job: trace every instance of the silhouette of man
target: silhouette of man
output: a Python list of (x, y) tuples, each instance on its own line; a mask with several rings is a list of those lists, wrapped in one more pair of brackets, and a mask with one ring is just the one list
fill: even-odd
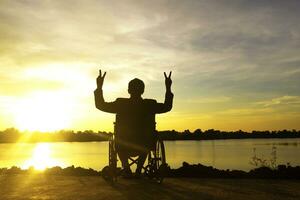
[(172, 109), (173, 99), (173, 94), (171, 91), (172, 80), (171, 79), (171, 71), (168, 76), (164, 71), (166, 91), (164, 103), (158, 103), (153, 99), (143, 99), (142, 96), (145, 86), (143, 81), (136, 78), (130, 81), (128, 85), (128, 93), (130, 94), (130, 98), (118, 98), (112, 102), (105, 102), (102, 88), (106, 72), (102, 76), (101, 69), (97, 80), (97, 88), (94, 92), (96, 108), (102, 111), (110, 113), (116, 113), (115, 133), (116, 149), (117, 152), (122, 164), (123, 170), (128, 176), (132, 173), (127, 159), (131, 156), (139, 156), (137, 164), (136, 173), (138, 175), (140, 174), (148, 153), (154, 147), (156, 139), (155, 120), (155, 114), (164, 113), (169, 111)]

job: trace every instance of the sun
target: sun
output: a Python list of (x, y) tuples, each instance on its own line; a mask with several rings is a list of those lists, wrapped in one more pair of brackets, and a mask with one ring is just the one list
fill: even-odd
[(16, 127), (21, 130), (36, 131), (49, 132), (64, 129), (70, 127), (71, 117), (69, 106), (66, 100), (61, 95), (57, 94), (41, 93), (36, 94), (32, 95), (21, 100), (17, 106), (16, 104), (14, 115)]

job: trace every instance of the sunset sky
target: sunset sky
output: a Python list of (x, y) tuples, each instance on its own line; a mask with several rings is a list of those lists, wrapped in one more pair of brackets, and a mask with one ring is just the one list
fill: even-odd
[(112, 0), (108, 1), (92, 0), (79, 1), (73, 0), (56, 1), (44, 0), (1, 0), (0, 5), (0, 131), (13, 126), (20, 129), (49, 131), (61, 129), (84, 130), (88, 129), (109, 131), (113, 130), (114, 115), (101, 112), (95, 108), (93, 93), (99, 68), (107, 72), (104, 88), (105, 100), (112, 101), (120, 96), (127, 97), (127, 84), (133, 78), (137, 77), (143, 80), (146, 85), (144, 97), (163, 101), (165, 89), (163, 72), (173, 70), (173, 91), (175, 96), (173, 111), (157, 116), (157, 130), (171, 129), (180, 130), (200, 128), (204, 130), (212, 128), (223, 130), (257, 130), (300, 129), (300, 0), (237, 0), (219, 1), (215, 0), (171, 1)]

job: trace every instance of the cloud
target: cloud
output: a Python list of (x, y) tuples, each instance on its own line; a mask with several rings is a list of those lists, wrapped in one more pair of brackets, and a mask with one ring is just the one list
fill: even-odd
[(275, 98), (274, 98), (270, 100), (266, 101), (257, 102), (256, 104), (259, 105), (263, 105), (264, 107), (281, 106), (286, 106), (295, 105), (300, 107), (300, 96), (283, 96)]
[(231, 97), (223, 96), (218, 97), (214, 96), (216, 97), (206, 97), (198, 98), (188, 99), (184, 101), (188, 103), (199, 104), (212, 104), (228, 102), (232, 99)]
[(282, 118), (282, 116), (299, 116), (300, 106), (300, 96), (280, 96), (282, 97), (278, 97), (267, 100), (255, 102), (246, 106), (239, 106), (221, 111), (214, 112), (213, 114), (217, 116), (222, 115), (220, 116), (235, 117), (260, 117), (264, 116), (266, 117), (277, 116)]
[(216, 114), (219, 115), (230, 117), (246, 117), (244, 116), (251, 117), (257, 117), (263, 115), (269, 115), (273, 113), (274, 111), (273, 109), (267, 108), (237, 108), (233, 109), (229, 109), (218, 113)]

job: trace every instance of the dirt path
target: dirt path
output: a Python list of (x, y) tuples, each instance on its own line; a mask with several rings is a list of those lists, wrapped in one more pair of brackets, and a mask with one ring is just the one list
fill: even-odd
[(25, 175), (15, 175), (3, 176), (0, 176), (0, 199), (3, 200), (9, 199), (13, 200), (44, 199), (60, 199), (69, 200), (84, 199), (88, 200), (109, 199), (137, 199), (141, 200), (146, 199), (233, 199), (237, 200), (240, 199), (244, 200), (249, 199), (257, 200), (261, 199), (265, 200), (274, 199), (300, 199), (300, 181), (282, 180), (244, 180), (222, 179), (200, 179), (172, 178), (166, 179), (164, 183), (160, 185), (144, 180), (128, 180), (120, 179), (116, 185), (112, 186), (105, 182), (101, 177), (93, 176), (89, 177), (61, 176)]

